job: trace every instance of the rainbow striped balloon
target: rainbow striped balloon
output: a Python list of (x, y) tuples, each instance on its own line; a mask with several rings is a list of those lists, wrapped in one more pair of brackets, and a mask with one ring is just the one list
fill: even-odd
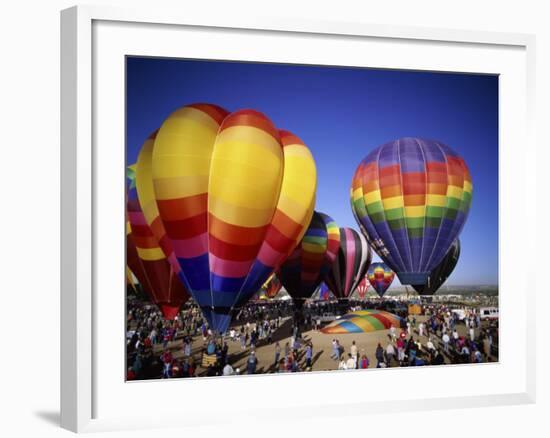
[[(127, 195), (127, 263), (152, 302), (158, 305), (165, 319), (174, 319), (182, 304), (186, 302), (189, 296), (164, 254), (155, 235), (146, 220), (137, 196), (136, 186), (131, 179)], [(128, 175), (133, 176), (132, 171)]]
[(181, 269), (176, 259), (171, 241), (167, 237), (165, 228), (160, 218), (159, 211), (157, 205), (152, 177), (152, 153), (157, 132), (155, 130), (146, 140), (141, 147), (135, 167), (135, 185), (137, 192), (138, 199), (148, 226), (158, 242), (161, 249), (175, 273), (178, 275)]
[(325, 334), (336, 334), (359, 333), (370, 332), (389, 329), (393, 326), (398, 329), (401, 325), (401, 318), (389, 312), (377, 310), (361, 310), (363, 311), (352, 312), (343, 316), (339, 319), (334, 321), (320, 331)]
[(364, 276), (372, 260), (372, 251), (364, 237), (356, 231), (350, 228), (340, 228), (340, 239), (338, 253), (336, 258), (331, 268), (327, 273), (324, 280), (338, 299), (348, 298), (351, 292), (354, 291)]
[(251, 110), (242, 110), (230, 114), (222, 108), (208, 104), (193, 104), (178, 109), (165, 120), (157, 133), (152, 152), (152, 180), (160, 218), (181, 270), (180, 277), (199, 305), (213, 330), (222, 333), (227, 330), (234, 309), (243, 305), (257, 291), (270, 275), (286, 258), (301, 239), (313, 213), (316, 185), (316, 167), (310, 151), (299, 138), (286, 131), (279, 131), (264, 114)]
[(369, 282), (376, 291), (380, 297), (382, 297), (393, 281), (396, 274), (384, 263), (376, 262), (377, 263), (372, 263), (367, 272), (367, 277)]
[(339, 229), (334, 220), (327, 215), (315, 211), (310, 223), (301, 242), (281, 266), (279, 273), (279, 277), (285, 288), (298, 306), (306, 299), (311, 297), (334, 263), (339, 246)]
[(421, 285), (427, 284), (429, 273), (439, 264), (462, 229), (467, 218), (472, 198), (472, 180), (464, 160), (448, 146), (436, 141), (413, 138), (404, 138), (384, 144), (372, 151), (359, 165), (354, 175), (351, 190), (352, 210), (364, 234), (375, 251), (396, 272), (402, 284)]
[(282, 288), (282, 284), (279, 279), (275, 273), (274, 272), (262, 286), (262, 291), (266, 292), (265, 293), (266, 297), (271, 299), (275, 297), (281, 289)]
[(328, 301), (330, 298), (331, 293), (329, 287), (325, 284), (327, 283), (322, 282), (319, 288), (319, 300), (322, 301)]

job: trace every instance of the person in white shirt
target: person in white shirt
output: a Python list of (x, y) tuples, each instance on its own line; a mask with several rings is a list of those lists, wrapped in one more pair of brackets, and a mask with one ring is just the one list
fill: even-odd
[(342, 357), (339, 363), (338, 369), (341, 370), (347, 370), (347, 366), (346, 361), (343, 356)]
[(458, 341), (459, 337), (459, 335), (456, 329), (455, 328), (452, 334), (453, 340), (455, 344)]
[(392, 340), (392, 342), (395, 342), (396, 338), (396, 328), (392, 325), (390, 328), (390, 333)]
[(424, 330), (424, 323), (422, 322), (420, 322), (418, 327), (419, 331), (419, 336), (423, 336)]
[(348, 354), (348, 359), (346, 363), (346, 369), (351, 370), (356, 369), (356, 358), (355, 360), (351, 353)]
[(357, 361), (357, 357), (358, 351), (355, 341), (352, 341), (352, 346), (351, 344), (350, 351), (351, 355), (355, 361)]
[(430, 337), (427, 342), (426, 346), (429, 352), (430, 351), (434, 351), (435, 349), (435, 347)]
[(442, 340), (444, 344), (444, 350), (447, 354), (449, 351), (449, 345), (450, 339), (448, 334), (446, 333), (444, 333), (442, 337)]
[(223, 371), (223, 376), (229, 376), (234, 374), (234, 370), (232, 366), (228, 363), (224, 366)]

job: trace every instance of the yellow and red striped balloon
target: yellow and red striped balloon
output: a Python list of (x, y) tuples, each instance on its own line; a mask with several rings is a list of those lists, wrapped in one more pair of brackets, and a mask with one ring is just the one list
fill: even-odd
[(181, 305), (188, 300), (189, 295), (178, 278), (177, 274), (167, 259), (152, 229), (147, 222), (145, 215), (140, 204), (132, 174), (127, 195), (127, 261), (128, 265), (152, 301), (158, 305), (165, 319), (173, 319), (179, 311)]
[[(220, 107), (209, 104), (194, 104), (182, 107), (171, 114), (162, 124), (152, 145), (150, 176), (142, 175), (152, 182), (159, 217), (179, 268), (179, 276), (201, 308), (211, 327), (221, 333), (227, 330), (233, 309), (242, 305), (256, 292), (271, 274), (286, 258), (301, 239), (313, 213), (316, 185), (316, 167), (310, 151), (299, 138), (287, 131), (279, 131), (264, 114), (249, 109), (230, 113)], [(150, 214), (152, 224), (156, 216), (152, 207)]]

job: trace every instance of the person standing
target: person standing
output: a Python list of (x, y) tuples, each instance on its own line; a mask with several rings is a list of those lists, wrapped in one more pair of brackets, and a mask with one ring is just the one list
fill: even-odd
[(251, 352), (247, 361), (247, 373), (250, 374), (255, 374), (258, 361), (258, 359), (257, 359), (254, 351), (251, 351)]
[(386, 350), (387, 366), (390, 367), (393, 359), (395, 355), (395, 349), (393, 345), (394, 344), (388, 343)]
[(279, 342), (276, 342), (275, 347), (275, 354), (274, 365), (277, 365), (280, 359), (281, 349)]
[(369, 361), (366, 355), (363, 354), (361, 357), (359, 364), (359, 368), (362, 369), (367, 369), (369, 366)]
[(397, 348), (397, 359), (400, 364), (404, 361), (405, 357), (405, 343), (403, 339), (402, 338), (398, 338), (396, 342)]
[(459, 335), (456, 329), (457, 328), (454, 328), (452, 334), (452, 339), (453, 345), (456, 350), (458, 342), (459, 338)]
[(390, 335), (393, 343), (395, 341), (397, 337), (396, 333), (396, 329), (394, 325), (391, 325), (390, 330)]
[(163, 378), (170, 378), (171, 376), (170, 374), (172, 361), (173, 359), (172, 353), (168, 350), (165, 350), (161, 357), (161, 361), (162, 361), (164, 365), (163, 374)]
[(352, 342), (352, 344), (350, 350), (351, 355), (357, 364), (358, 358), (358, 350), (354, 339)]
[(382, 363), (384, 362), (384, 350), (382, 347), (380, 343), (378, 343), (375, 353), (375, 356), (377, 360), (377, 368), (380, 368)]
[(347, 370), (351, 370), (356, 369), (356, 361), (353, 357), (351, 353), (348, 353), (348, 358), (346, 362), (346, 368)]
[(333, 358), (336, 360), (338, 360), (340, 356), (338, 340), (334, 339), (332, 341), (332, 351), (331, 358)]
[(306, 361), (306, 368), (309, 369), (311, 368), (312, 364), (312, 352), (313, 354), (312, 348), (312, 344), (309, 342), (306, 347), (305, 355)]
[(443, 345), (444, 345), (444, 349), (445, 353), (448, 353), (449, 351), (449, 346), (450, 338), (448, 334), (446, 333), (444, 333), (442, 337)]

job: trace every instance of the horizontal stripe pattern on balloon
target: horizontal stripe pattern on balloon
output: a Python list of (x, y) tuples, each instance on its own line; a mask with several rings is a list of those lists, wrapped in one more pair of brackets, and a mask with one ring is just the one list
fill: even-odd
[(367, 278), (369, 282), (381, 298), (383, 296), (394, 280), (395, 274), (385, 263), (376, 262), (371, 264), (367, 272)]
[(323, 279), (329, 272), (334, 261), (340, 244), (339, 235), (339, 229), (332, 218), (323, 213), (315, 212), (301, 241), (288, 258), (281, 266), (279, 273), (279, 277), (285, 288), (294, 300), (302, 301), (311, 297)]
[(359, 165), (354, 175), (351, 189), (352, 209), (357, 220), (373, 248), (378, 254), (397, 274), (403, 284), (425, 284), (429, 273), (443, 258), (453, 241), (460, 233), (468, 215), (472, 198), (472, 180), (465, 162), (456, 152), (441, 142), (414, 138), (403, 138), (385, 144), (372, 151)]
[(132, 178), (129, 183), (129, 189), (127, 193), (127, 261), (132, 271), (153, 303), (157, 304), (166, 319), (173, 319), (177, 314), (182, 304), (186, 302), (189, 296), (186, 290), (180, 282), (176, 273), (167, 259), (157, 239), (148, 224), (138, 198), (135, 181), (133, 182), (134, 172), (128, 173)]
[(156, 136), (152, 153), (152, 178), (160, 217), (180, 268), (180, 276), (201, 308), (211, 327), (220, 333), (227, 330), (233, 309), (241, 306), (255, 294), (271, 274), (285, 259), (300, 240), (312, 216), (316, 185), (316, 169), (310, 151), (298, 137), (286, 131), (279, 131), (265, 114), (252, 110), (242, 110), (231, 113), (217, 106), (208, 104), (193, 104), (178, 109), (163, 122)]

